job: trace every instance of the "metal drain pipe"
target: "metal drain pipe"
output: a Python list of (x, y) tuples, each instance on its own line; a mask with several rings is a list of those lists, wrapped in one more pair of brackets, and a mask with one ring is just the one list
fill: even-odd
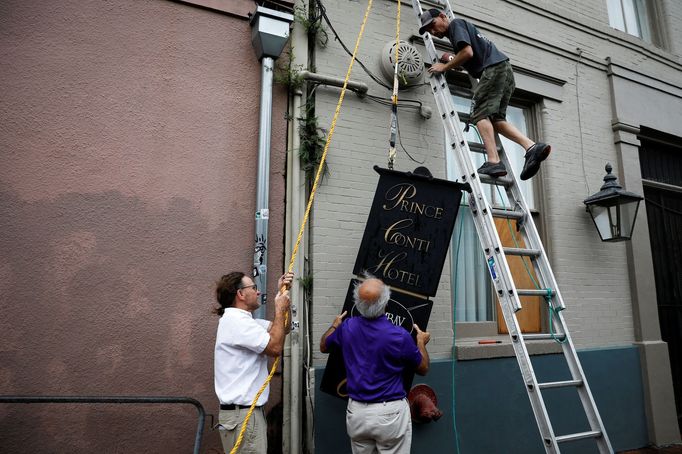
[[(326, 75), (311, 72), (307, 70), (302, 70), (299, 74), (302, 79), (320, 83), (326, 85), (338, 87), (343, 87), (344, 79)], [(348, 80), (347, 88), (357, 93), (358, 96), (363, 97), (368, 91), (368, 87), (365, 83)]]
[(269, 172), (272, 116), (272, 97), (274, 62), (280, 55), (289, 37), (289, 28), (293, 20), (293, 15), (270, 9), (262, 6), (258, 6), (250, 21), (252, 29), (252, 43), (262, 67), (259, 128), (257, 185), (255, 218), (256, 226), (253, 269), (253, 278), (261, 293), (260, 299), (261, 306), (254, 313), (255, 318), (265, 318), (266, 312), (265, 305), (267, 301), (267, 261), (269, 209), (268, 205), (269, 193)]

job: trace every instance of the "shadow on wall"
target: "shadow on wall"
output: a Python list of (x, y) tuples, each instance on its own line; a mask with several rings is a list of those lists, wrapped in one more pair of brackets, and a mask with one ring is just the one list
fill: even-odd
[(277, 454), (282, 452), (283, 444), (282, 429), (284, 425), (283, 414), (283, 403), (281, 402), (271, 408), (271, 409), (266, 416), (268, 424), (267, 434), (268, 440), (267, 454)]
[[(186, 395), (201, 400), (209, 413), (214, 410), (212, 362), (216, 317), (210, 314), (213, 283), (224, 268), (251, 263), (251, 246), (236, 248), (233, 240), (254, 227), (222, 224), (212, 231), (197, 207), (183, 198), (173, 198), (166, 208), (155, 208), (136, 197), (129, 197), (117, 192), (59, 195), (55, 199), (33, 202), (21, 201), (15, 193), (0, 189), (0, 330), (3, 334), (0, 349), (0, 388), (5, 395)], [(116, 447), (116, 452), (173, 452), (180, 446), (189, 446), (181, 452), (191, 452), (196, 421), (194, 409), (169, 411), (167, 420), (160, 411), (142, 412), (142, 419), (120, 417), (113, 422), (125, 433), (128, 428), (145, 433), (141, 440), (129, 435), (127, 443), (105, 415), (127, 410), (77, 405), (63, 415), (58, 406), (4, 406), (0, 406), (0, 452), (43, 452), (47, 442), (55, 452), (101, 452)], [(212, 446), (219, 440), (207, 430)]]

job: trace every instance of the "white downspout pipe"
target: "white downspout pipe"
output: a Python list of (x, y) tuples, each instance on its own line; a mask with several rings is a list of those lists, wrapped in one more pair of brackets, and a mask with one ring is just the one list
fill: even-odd
[[(291, 298), (291, 316), (293, 328), (287, 339), (287, 346), (284, 352), (285, 357), (284, 386), (285, 397), (284, 402), (284, 438), (285, 452), (296, 454), (301, 453), (301, 421), (302, 417), (301, 406), (301, 342), (305, 332), (300, 323), (305, 307), (303, 299), (303, 289), (298, 278), (303, 277), (304, 269), (303, 265), (306, 252), (306, 235), (304, 234), (294, 262), (294, 272), (297, 278), (292, 287)], [(298, 130), (302, 99), (302, 93), (298, 90), (293, 94), (292, 105), (292, 133), (290, 143), (288, 173), (287, 184), (291, 189), (290, 203), (291, 207), (291, 218), (287, 220), (287, 224), (290, 228), (287, 242), (287, 264), (291, 260), (291, 256), (296, 240), (305, 209), (305, 184), (298, 154), (298, 150), (301, 143)]]
[[(285, 360), (283, 364), (284, 404), (283, 453), (302, 454), (302, 395), (301, 374), (303, 367), (301, 359), (302, 351), (302, 343), (307, 341), (305, 337), (306, 330), (301, 323), (306, 321), (303, 289), (299, 278), (303, 278), (305, 258), (307, 253), (307, 228), (302, 239), (294, 264), (294, 271), (296, 275), (291, 294), (293, 328), (285, 343)], [(304, 91), (296, 89), (291, 92), (291, 102), (287, 168), (287, 206), (291, 208), (290, 216), (287, 220), (286, 253), (286, 263), (289, 263), (305, 211), (306, 201), (305, 175), (301, 168), (299, 155), (300, 145), (299, 119), (302, 114), (302, 105), (306, 102)], [(291, 44), (292, 50), (292, 67), (308, 67), (308, 40), (306, 30), (296, 22), (292, 30)], [(308, 9), (305, 1), (296, 0), (296, 6)]]

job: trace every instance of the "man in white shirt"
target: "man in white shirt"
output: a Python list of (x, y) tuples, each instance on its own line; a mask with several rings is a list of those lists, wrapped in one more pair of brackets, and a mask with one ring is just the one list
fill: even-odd
[[(226, 453), (230, 452), (236, 441), (249, 408), (260, 388), (268, 376), (267, 357), (277, 357), (282, 353), (285, 337), (289, 330), (284, 325), (285, 314), (289, 311), (290, 303), (288, 290), (280, 291), (275, 298), (275, 314), (272, 322), (253, 318), (253, 312), (260, 307), (259, 297), (260, 293), (250, 277), (241, 272), (232, 272), (221, 277), (216, 286), (216, 297), (219, 307), (214, 310), (220, 317), (216, 338), (214, 364), (215, 390), (220, 402), (219, 425), (222, 443)], [(239, 454), (265, 454), (267, 450), (267, 426), (263, 409), (269, 395), (269, 384), (257, 401), (256, 407), (249, 421), (239, 450)], [(293, 278), (293, 273), (287, 273), (279, 279), (278, 288), (289, 287)]]

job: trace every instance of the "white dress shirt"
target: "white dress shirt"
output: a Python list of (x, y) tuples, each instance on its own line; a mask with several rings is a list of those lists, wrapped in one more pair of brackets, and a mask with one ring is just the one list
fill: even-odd
[[(258, 391), (265, 381), (268, 375), (267, 364), (267, 356), (263, 352), (270, 340), (270, 336), (268, 332), (271, 322), (260, 319), (254, 319), (250, 312), (240, 309), (230, 307), (226, 309), (219, 322), (216, 339), (214, 361), (215, 383), (215, 390), (221, 404), (227, 404), (250, 405)], [(267, 386), (257, 402), (257, 406), (262, 406), (267, 402), (269, 395), (269, 385)]]

